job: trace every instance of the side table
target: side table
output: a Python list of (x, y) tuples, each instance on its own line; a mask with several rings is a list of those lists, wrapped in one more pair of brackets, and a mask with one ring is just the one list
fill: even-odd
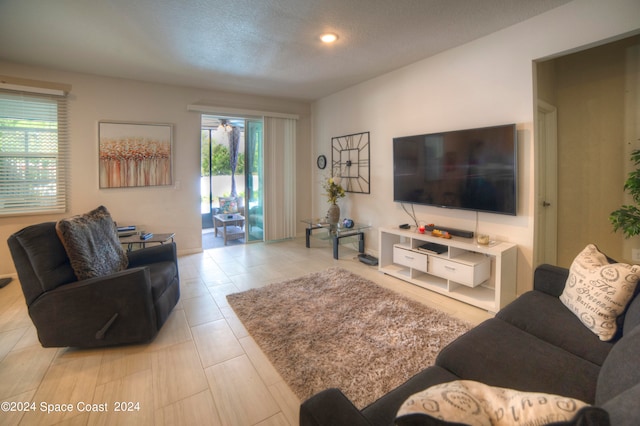
[(339, 240), (347, 237), (354, 236), (358, 236), (358, 253), (365, 253), (365, 242), (364, 231), (372, 227), (369, 225), (355, 222), (353, 227), (349, 228), (343, 227), (341, 223), (334, 225), (328, 223), (323, 220), (317, 219), (305, 219), (301, 221), (307, 224), (307, 228), (305, 230), (305, 239), (306, 247), (310, 249), (310, 238), (314, 230), (321, 229), (326, 229), (331, 236), (333, 244), (333, 255), (334, 259), (338, 259)]
[(169, 241), (173, 242), (175, 233), (161, 233), (159, 234), (155, 234), (150, 238), (145, 240), (141, 240), (139, 234), (133, 235), (128, 236), (119, 238), (121, 244), (127, 244), (127, 252), (133, 251), (133, 244), (141, 244), (142, 249), (146, 247), (146, 244), (150, 243), (163, 244)]
[(245, 234), (244, 228), (245, 218), (241, 215), (236, 213), (234, 214), (218, 214), (213, 216), (214, 224), (215, 236), (218, 237), (218, 230), (221, 228), (225, 247), (229, 240), (244, 238)]

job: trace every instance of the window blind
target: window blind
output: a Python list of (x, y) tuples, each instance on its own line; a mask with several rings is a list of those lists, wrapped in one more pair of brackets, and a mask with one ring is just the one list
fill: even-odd
[(284, 239), (296, 237), (296, 142), (296, 120), (285, 118), (264, 117), (264, 228), (266, 241), (275, 241)]
[(64, 213), (66, 209), (66, 176), (68, 164), (67, 98), (64, 96), (0, 90), (0, 216), (51, 213)]

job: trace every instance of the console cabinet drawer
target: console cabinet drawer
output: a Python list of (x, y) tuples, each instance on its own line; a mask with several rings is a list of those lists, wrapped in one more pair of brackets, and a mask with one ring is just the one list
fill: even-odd
[(487, 280), (490, 276), (490, 259), (480, 255), (468, 256), (468, 261), (457, 261), (453, 259), (447, 259), (435, 257), (431, 257), (429, 264), (428, 272), (432, 274), (470, 287), (474, 287)]
[(393, 261), (394, 263), (409, 267), (420, 271), (427, 272), (427, 255), (410, 250), (408, 250), (398, 246), (393, 246)]
[[(516, 292), (518, 247), (514, 244), (502, 242), (488, 246), (477, 245), (475, 241), (462, 238), (442, 239), (426, 234), (419, 234), (412, 230), (399, 229), (397, 225), (379, 228), (378, 250), (380, 255), (378, 270), (383, 273), (419, 287), (486, 310), (494, 314), (516, 298)], [(434, 242), (447, 247), (446, 251), (439, 254), (418, 249), (427, 242)]]

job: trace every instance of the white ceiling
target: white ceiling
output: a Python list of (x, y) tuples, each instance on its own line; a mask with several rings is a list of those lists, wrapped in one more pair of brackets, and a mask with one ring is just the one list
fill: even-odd
[[(203, 88), (305, 100), (316, 99), (512, 25), (570, 1), (568, 0), (144, 0), (0, 0), (0, 60), (78, 72)], [(339, 40), (332, 46), (322, 45), (318, 36), (325, 31), (337, 32)]]

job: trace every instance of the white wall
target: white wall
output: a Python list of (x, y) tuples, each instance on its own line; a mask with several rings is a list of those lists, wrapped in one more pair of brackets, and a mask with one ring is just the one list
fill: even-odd
[[(342, 216), (368, 222), (375, 227), (412, 222), (398, 203), (393, 203), (392, 164), (392, 138), (398, 136), (511, 123), (517, 123), (519, 159), (518, 212), (517, 217), (480, 213), (477, 229), (498, 239), (518, 243), (518, 293), (530, 289), (533, 263), (534, 219), (534, 156), (533, 123), (534, 119), (533, 78), (533, 60), (558, 54), (637, 30), (640, 26), (640, 3), (636, 0), (617, 0), (605, 2), (594, 0), (577, 0), (549, 12), (465, 45), (445, 52), (319, 100), (313, 106), (313, 162), (318, 154), (326, 154), (330, 160), (332, 137), (365, 131), (371, 131), (371, 195), (351, 194), (340, 201)], [(476, 213), (421, 206), (415, 206), (418, 219), (444, 226), (476, 230)], [(323, 216), (328, 206), (322, 193), (321, 181), (324, 174), (315, 168), (313, 210), (319, 216)], [(377, 255), (378, 233), (374, 230), (367, 233), (366, 250)]]
[[(230, 107), (299, 114), (297, 154), (300, 162), (309, 159), (310, 107), (308, 103), (148, 83), (51, 70), (0, 61), (0, 74), (23, 78), (72, 84), (69, 102), (71, 155), (69, 202), (69, 212), (63, 215), (46, 215), (0, 218), (0, 241), (6, 241), (10, 234), (28, 225), (84, 213), (102, 204), (107, 207), (116, 221), (123, 224), (136, 224), (151, 232), (175, 232), (179, 254), (201, 251), (200, 178), (200, 113), (187, 112), (187, 104), (206, 103)], [(174, 185), (161, 187), (106, 189), (98, 188), (98, 124), (99, 120), (169, 123), (174, 124)], [(307, 172), (301, 176), (298, 207), (302, 216), (308, 216), (310, 203), (307, 189), (310, 179)], [(6, 243), (0, 245), (0, 276), (15, 272)]]

